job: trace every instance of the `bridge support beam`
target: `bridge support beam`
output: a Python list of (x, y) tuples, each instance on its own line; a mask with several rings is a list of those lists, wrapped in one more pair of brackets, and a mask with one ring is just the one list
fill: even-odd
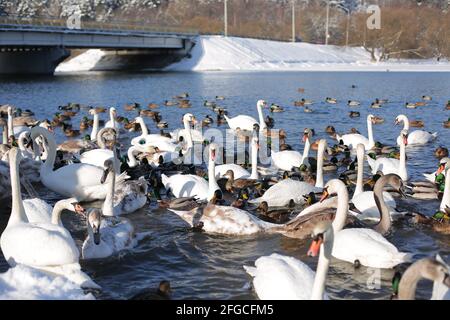
[(70, 55), (70, 51), (64, 48), (56, 47), (48, 47), (30, 48), (2, 48), (0, 51), (0, 74), (46, 74), (50, 75), (54, 73), (56, 66)]

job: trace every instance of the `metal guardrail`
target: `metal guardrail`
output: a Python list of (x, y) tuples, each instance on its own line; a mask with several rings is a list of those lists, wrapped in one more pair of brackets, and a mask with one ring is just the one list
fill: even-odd
[(36, 17), (32, 18), (11, 16), (0, 16), (0, 25), (6, 25), (10, 27), (14, 26), (21, 27), (26, 27), (30, 28), (35, 27), (70, 30), (74, 31), (78, 30), (82, 31), (91, 30), (106, 32), (111, 31), (127, 31), (155, 33), (170, 33), (194, 35), (199, 34), (198, 30), (187, 28), (172, 26), (165, 26), (149, 24), (143, 21), (139, 22), (124, 21), (108, 22), (104, 22), (81, 20), (80, 28), (69, 28), (67, 24), (68, 19), (64, 19), (51, 17)]

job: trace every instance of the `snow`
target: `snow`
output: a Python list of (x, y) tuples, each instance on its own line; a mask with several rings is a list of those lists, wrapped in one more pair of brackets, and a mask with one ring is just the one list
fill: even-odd
[(18, 265), (10, 269), (4, 273), (0, 274), (0, 300), (10, 300), (14, 299), (27, 300), (33, 300), (37, 299), (42, 300), (60, 300), (65, 299), (76, 300), (86, 299), (91, 300), (96, 298), (90, 293), (85, 295), (81, 288), (72, 282), (63, 277), (59, 276), (50, 275), (39, 270), (22, 265)]
[[(370, 59), (370, 55), (363, 47), (343, 47), (328, 45), (321, 45), (299, 42), (295, 43), (234, 37), (212, 36), (200, 36), (195, 39), (196, 43), (191, 52), (191, 57), (182, 60), (167, 67), (166, 71), (450, 71), (450, 65), (449, 61), (439, 62), (432, 60), (393, 60), (386, 62), (373, 63)], [(104, 54), (101, 50), (93, 49), (59, 65), (56, 71), (61, 72), (88, 71), (94, 67)]]

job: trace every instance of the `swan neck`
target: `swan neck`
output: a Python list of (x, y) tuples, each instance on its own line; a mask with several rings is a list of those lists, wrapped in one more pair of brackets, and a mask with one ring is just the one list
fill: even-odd
[(13, 118), (12, 111), (10, 110), (8, 110), (7, 128), (8, 132), (8, 136), (12, 136), (14, 135), (13, 126)]
[(32, 135), (33, 142), (38, 136), (42, 135), (48, 143), (47, 148), (43, 147), (47, 152), (45, 163), (40, 167), (45, 169), (50, 172), (53, 171), (56, 155), (56, 147), (57, 149), (55, 138), (50, 134), (48, 130), (39, 127), (35, 127), (32, 131)]
[(403, 275), (400, 280), (399, 285), (398, 300), (414, 300), (417, 286), (418, 282), (423, 278), (421, 272), (422, 268), (426, 267), (425, 265), (425, 261), (421, 261), (419, 260), (408, 268)]
[(341, 230), (342, 230), (345, 225), (348, 211), (348, 207), (349, 199), (348, 192), (345, 185), (341, 182), (340, 185), (337, 191), (338, 202), (337, 206), (336, 215), (334, 220), (332, 224), (334, 233), (336, 233)]
[(136, 150), (133, 146), (129, 148), (127, 152), (128, 160), (128, 166), (131, 168), (136, 167), (138, 164), (133, 152)]
[(375, 144), (373, 134), (372, 122), (371, 119), (368, 119), (367, 122), (368, 134), (369, 144), (369, 148), (372, 148)]
[(11, 214), (10, 216), (7, 227), (19, 223), (23, 222), (27, 223), (28, 221), (23, 204), (20, 186), (19, 168), (20, 162), (20, 155), (17, 149), (10, 151), (10, 174), (12, 193), (11, 192), (12, 200)]
[(142, 117), (138, 117), (137, 120), (141, 128), (142, 134), (142, 136), (147, 136), (149, 134), (148, 129)]
[(193, 147), (193, 143), (191, 130), (190, 126), (189, 121), (188, 119), (183, 119), (183, 122), (185, 131), (185, 135), (187, 142), (187, 146), (188, 148), (192, 148)]
[(319, 145), (317, 155), (317, 163), (316, 182), (315, 187), (322, 188), (324, 187), (323, 171), (324, 155), (325, 148), (325, 144), (321, 143), (319, 143)]
[(107, 192), (102, 209), (103, 213), (103, 215), (108, 216), (114, 216), (114, 206), (113, 201), (114, 197), (115, 181), (115, 172), (113, 168), (108, 174), (107, 181), (106, 179), (105, 183), (108, 183), (107, 190)]
[(262, 105), (258, 103), (257, 104), (257, 110), (259, 118), (260, 127), (260, 131), (263, 130), (264, 130), (268, 127), (267, 126), (265, 122), (262, 109)]
[(447, 169), (446, 172), (445, 183), (444, 192), (441, 203), (440, 208), (443, 212), (448, 207), (450, 207), (450, 169)]
[(333, 228), (330, 228), (325, 234), (326, 239), (321, 245), (318, 263), (311, 296), (311, 300), (322, 300), (324, 295), (326, 279), (329, 267), (332, 251), (334, 239), (334, 235)]
[(97, 138), (99, 123), (99, 115), (96, 113), (94, 113), (93, 118), (93, 127), (91, 133), (91, 139), (93, 142)]
[(401, 118), (403, 120), (403, 124), (404, 124), (403, 130), (409, 130), (410, 127), (409, 120), (405, 115), (402, 115)]
[(61, 215), (64, 210), (72, 210), (71, 205), (72, 202), (76, 202), (76, 198), (69, 198), (71, 199), (66, 199), (58, 201), (54, 206), (51, 216), (51, 222), (52, 224), (62, 226)]
[(208, 200), (210, 200), (214, 195), (215, 190), (220, 189), (218, 186), (218, 185), (215, 178), (215, 163), (210, 156), (208, 167), (208, 177), (209, 195)]
[(376, 183), (373, 191), (375, 203), (380, 214), (380, 220), (378, 224), (373, 228), (378, 232), (383, 235), (387, 234), (389, 232), (391, 225), (391, 220), (388, 206), (386, 204), (383, 195), (383, 190), (388, 182), (385, 175), (379, 179), (377, 185)]
[(305, 143), (305, 146), (304, 151), (302, 157), (302, 164), (305, 164), (307, 158), (308, 158), (310, 147), (310, 138), (308, 137)]
[(400, 140), (402, 140), (400, 146), (400, 150), (399, 169), (399, 176), (406, 182), (408, 179), (407, 171), (406, 166), (406, 147), (404, 143), (403, 139)]
[(2, 143), (4, 144), (8, 144), (8, 130), (9, 126), (7, 124), (3, 126), (2, 133)]

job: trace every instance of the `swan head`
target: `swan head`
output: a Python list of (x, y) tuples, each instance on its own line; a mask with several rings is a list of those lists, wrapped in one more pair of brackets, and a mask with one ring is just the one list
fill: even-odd
[(303, 137), (302, 140), (304, 143), (308, 140), (313, 136), (313, 131), (309, 128), (305, 128), (303, 133)]
[(93, 116), (97, 114), (98, 114), (98, 112), (95, 108), (91, 108), (88, 112), (89, 112), (89, 114)]
[(317, 223), (312, 232), (312, 236), (313, 240), (307, 253), (308, 256), (316, 257), (319, 254), (321, 245), (327, 241), (331, 237), (330, 232), (332, 233), (333, 232), (332, 225), (330, 222), (320, 221), (322, 222)]
[(422, 260), (424, 263), (421, 269), (421, 276), (426, 279), (440, 283), (444, 284), (445, 286), (450, 287), (450, 278), (449, 271), (446, 265), (443, 263), (434, 259), (426, 258)]
[(8, 106), (7, 111), (8, 116), (12, 116), (13, 110), (12, 106)]
[(106, 159), (104, 163), (104, 169), (103, 174), (101, 178), (101, 184), (104, 184), (110, 172), (114, 172), (114, 164), (112, 160), (110, 159)]
[(196, 123), (196, 120), (194, 115), (190, 113), (186, 113), (183, 117), (183, 122), (190, 122), (194, 124)]
[(370, 113), (367, 117), (367, 121), (373, 123), (375, 123), (375, 116), (371, 114)]
[(117, 111), (115, 107), (111, 107), (110, 110), (110, 115), (115, 118), (117, 115)]
[(211, 143), (209, 146), (209, 156), (210, 160), (214, 162), (216, 161), (218, 145), (215, 143)]
[(406, 130), (402, 130), (400, 134), (400, 136), (402, 139), (404, 145), (407, 146), (408, 144), (408, 131)]
[(395, 120), (395, 125), (397, 125), (401, 122), (406, 120), (408, 118), (405, 115), (401, 114), (397, 116)]
[(445, 170), (450, 168), (450, 158), (446, 157), (444, 158), (442, 158), (439, 163), (439, 166), (436, 173), (438, 175), (444, 171)]
[(321, 202), (322, 202), (330, 196), (330, 195), (337, 194), (338, 191), (343, 188), (346, 189), (344, 182), (338, 179), (333, 179), (328, 182), (327, 183), (323, 189), (322, 194), (320, 201)]
[(257, 102), (257, 106), (259, 107), (263, 107), (267, 106), (267, 102), (266, 101), (261, 99), (262, 100), (258, 100)]
[(87, 222), (89, 226), (90, 229), (92, 230), (94, 243), (97, 245), (101, 244), (100, 243), (100, 231), (101, 219), (102, 215), (100, 209), (92, 208), (88, 213), (87, 218)]
[(380, 177), (377, 181), (375, 185), (383, 185), (386, 183), (390, 184), (393, 188), (399, 192), (403, 197), (406, 197), (404, 190), (405, 187), (403, 181), (399, 175), (395, 174), (388, 174)]

